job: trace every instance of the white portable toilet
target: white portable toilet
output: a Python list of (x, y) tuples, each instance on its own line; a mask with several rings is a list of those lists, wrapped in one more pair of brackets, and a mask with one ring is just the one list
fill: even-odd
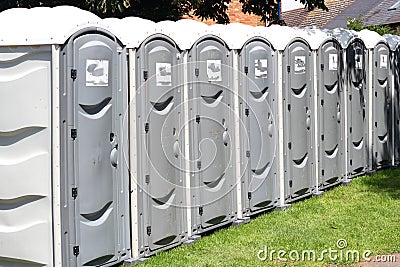
[(266, 40), (263, 27), (254, 27), (242, 24), (233, 23), (225, 26), (213, 26), (213, 28), (219, 28), (221, 37), (233, 51), (233, 61), (234, 81), (233, 85), (236, 137), (235, 158), (236, 178), (241, 180), (236, 182), (237, 198), (237, 212), (239, 220), (258, 213), (275, 208), (278, 200), (277, 187), (278, 179), (278, 147), (277, 120), (276, 57), (274, 49), (270, 43)]
[(368, 121), (369, 115), (367, 110), (368, 104), (367, 76), (368, 70), (368, 55), (364, 43), (357, 34), (356, 32), (338, 28), (332, 30), (332, 34), (340, 43), (343, 50), (342, 55), (344, 64), (343, 65), (343, 77), (345, 100), (344, 107), (346, 120), (344, 121), (346, 130), (345, 129), (344, 139), (346, 143), (345, 165), (345, 170), (346, 176), (343, 182), (347, 183), (349, 179), (366, 173), (368, 165), (368, 155), (367, 151), (368, 143)]
[(12, 9), (0, 13), (0, 73), (0, 250), (0, 266), (103, 266), (115, 264), (130, 256), (128, 198), (128, 168), (124, 163), (122, 153), (125, 148), (122, 142), (123, 131), (122, 118), (126, 108), (125, 68), (124, 63), (125, 53), (115, 36), (102, 26), (97, 16), (77, 8), (63, 6), (54, 8)]
[[(187, 77), (189, 97), (188, 115), (190, 147), (191, 172), (192, 170), (190, 187), (191, 193), (191, 232), (195, 235), (201, 234), (212, 229), (233, 223), (237, 219), (236, 208), (236, 199), (235, 184), (237, 179), (235, 173), (235, 141), (234, 92), (232, 88), (234, 82), (233, 78), (234, 72), (232, 67), (233, 61), (232, 52), (226, 43), (219, 35), (219, 30), (208, 27), (198, 38), (188, 51), (187, 58)], [(189, 36), (193, 29), (179, 33), (185, 36)]]
[(400, 46), (400, 37), (396, 35), (385, 34), (383, 36), (386, 40), (390, 48), (390, 86), (392, 89), (392, 128), (393, 126), (392, 135), (392, 149), (393, 157), (392, 166), (398, 166), (400, 162), (400, 82), (399, 75)]
[(323, 190), (342, 182), (345, 175), (345, 160), (344, 155), (346, 152), (344, 142), (344, 120), (345, 116), (344, 111), (344, 98), (342, 81), (343, 69), (343, 64), (341, 61), (341, 48), (339, 43), (329, 32), (314, 28), (306, 28), (302, 30), (313, 52), (313, 81), (315, 120), (315, 148), (316, 156), (315, 166), (317, 193), (318, 194)]
[(129, 138), (130, 150), (128, 155), (130, 163), (131, 221), (132, 260), (136, 260), (179, 245), (188, 240), (191, 234), (188, 228), (191, 220), (190, 187), (192, 177), (191, 166), (187, 156), (190, 152), (189, 144), (188, 111), (187, 60), (187, 51), (198, 38), (199, 30), (207, 28), (205, 24), (190, 20), (184, 20), (176, 22), (166, 21), (156, 23), (138, 18), (130, 17), (122, 19), (108, 19), (104, 20), (119, 37), (125, 45), (128, 53), (129, 77)]
[(279, 180), (279, 201), (278, 208), (284, 208), (287, 204), (310, 195), (315, 191), (315, 173), (314, 166), (315, 162), (314, 141), (314, 109), (312, 85), (313, 70), (312, 65), (312, 56), (311, 49), (305, 38), (304, 33), (288, 27), (273, 25), (265, 29), (266, 39), (270, 41), (273, 46), (277, 51), (278, 114)]
[(368, 87), (368, 95), (369, 131), (368, 129), (369, 137), (369, 171), (376, 171), (374, 170), (392, 166), (393, 160), (392, 141), (392, 131), (393, 127), (392, 122), (392, 92), (393, 88), (391, 85), (390, 64), (389, 60), (390, 52), (390, 48), (385, 38), (373, 31), (367, 30), (361, 30), (358, 34), (364, 42), (368, 52)]

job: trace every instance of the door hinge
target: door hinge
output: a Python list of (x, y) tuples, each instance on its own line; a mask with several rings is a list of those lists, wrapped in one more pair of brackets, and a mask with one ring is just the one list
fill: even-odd
[(149, 123), (145, 123), (145, 132), (148, 133), (149, 131)]
[(249, 159), (250, 155), (250, 151), (248, 149), (246, 152), (246, 157), (248, 157)]
[(200, 115), (196, 115), (196, 121), (199, 125), (200, 121)]
[(76, 199), (78, 195), (78, 190), (75, 186), (75, 188), (72, 188), (72, 198)]
[(289, 74), (291, 70), (291, 66), (287, 66), (287, 71)]
[(321, 64), (321, 71), (324, 71), (324, 64)]
[(289, 180), (289, 187), (292, 187), (293, 183), (293, 181), (291, 180)]
[(145, 175), (145, 180), (146, 184), (149, 184), (150, 182), (150, 175)]
[(71, 129), (71, 137), (74, 141), (77, 137), (77, 129)]
[(288, 111), (291, 111), (291, 106), (292, 105), (288, 104)]
[(249, 114), (249, 109), (247, 107), (245, 110), (245, 114), (248, 118)]
[(147, 227), (146, 231), (148, 236), (152, 235), (151, 234), (151, 226), (147, 226)]
[(74, 256), (78, 256), (79, 254), (79, 246), (74, 246), (73, 249), (73, 254)]
[(146, 80), (148, 79), (148, 71), (143, 71), (143, 75), (145, 81)]
[(75, 69), (71, 69), (71, 78), (74, 80), (76, 80), (77, 76), (77, 70)]
[(245, 74), (247, 75), (248, 73), (248, 66), (245, 66), (244, 69)]
[(199, 68), (195, 68), (195, 76), (198, 77), (199, 75)]
[(199, 207), (199, 215), (202, 216), (203, 214), (203, 207)]
[(248, 198), (250, 201), (252, 197), (252, 193), (250, 192), (248, 192)]
[(197, 168), (200, 169), (201, 169), (201, 161), (197, 161)]

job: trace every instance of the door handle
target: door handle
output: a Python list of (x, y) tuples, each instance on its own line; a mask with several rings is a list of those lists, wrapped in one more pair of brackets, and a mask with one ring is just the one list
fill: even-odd
[(175, 158), (178, 158), (179, 154), (179, 144), (177, 140), (176, 140), (173, 146), (173, 151)]
[(110, 159), (111, 165), (115, 168), (117, 167), (118, 163), (118, 146), (115, 146), (111, 151), (110, 155)]

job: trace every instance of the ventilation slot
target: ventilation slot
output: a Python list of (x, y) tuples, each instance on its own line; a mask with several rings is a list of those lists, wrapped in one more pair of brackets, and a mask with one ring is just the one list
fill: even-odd
[(331, 93), (333, 93), (334, 89), (336, 89), (337, 85), (337, 81), (335, 81), (335, 83), (331, 85), (325, 85), (326, 90)]
[(204, 184), (210, 188), (215, 188), (221, 181), (225, 174), (224, 172), (217, 180), (210, 182), (204, 182)]
[(164, 205), (168, 203), (168, 202), (172, 197), (174, 193), (175, 189), (172, 189), (166, 196), (159, 198), (152, 198), (152, 199), (156, 204), (160, 205)]
[(298, 89), (292, 88), (292, 90), (294, 94), (294, 95), (299, 96), (305, 91), (306, 85), (305, 83), (301, 88)]
[(227, 216), (220, 216), (216, 217), (210, 220), (206, 221), (207, 224), (215, 225), (220, 223), (224, 221), (226, 217)]
[(260, 175), (266, 170), (270, 163), (268, 162), (265, 166), (259, 169), (256, 169), (252, 170), (253, 173), (257, 175)]
[(302, 158), (295, 160), (292, 161), (297, 165), (297, 167), (301, 168), (305, 166), (305, 164), (307, 161), (308, 157), (308, 153), (306, 153)]
[(255, 205), (254, 206), (254, 207), (261, 208), (267, 207), (272, 201), (268, 200), (266, 201), (265, 201), (258, 203)]
[(173, 243), (173, 242), (176, 238), (178, 236), (174, 235), (173, 235), (166, 237), (158, 241), (154, 242), (154, 244), (159, 246), (163, 246)]
[(387, 135), (388, 137), (387, 132), (385, 135), (379, 136), (378, 137), (379, 141), (383, 143), (387, 141)]
[(90, 261), (82, 265), (85, 266), (100, 266), (105, 264), (111, 261), (114, 257), (114, 255), (107, 255), (100, 257)]
[(213, 103), (222, 95), (223, 91), (221, 90), (218, 92), (213, 96), (201, 96), (207, 104), (211, 104)]
[(251, 94), (254, 98), (259, 99), (266, 93), (269, 87), (264, 88), (261, 92), (256, 92), (250, 91)]
[(87, 114), (92, 115), (99, 113), (102, 110), (109, 104), (112, 98), (110, 97), (108, 97), (104, 99), (104, 100), (97, 104), (93, 105), (87, 105), (79, 104), (79, 105)]
[(45, 129), (44, 127), (27, 127), (15, 131), (7, 132), (0, 132), (0, 146), (9, 146), (19, 142), (20, 141), (41, 131)]
[(88, 214), (81, 214), (81, 216), (90, 221), (95, 221), (102, 217), (106, 212), (111, 205), (112, 203), (112, 201), (109, 201), (104, 207), (98, 211)]
[(39, 200), (43, 198), (44, 198), (44, 196), (32, 195), (26, 195), (28, 196), (17, 197), (19, 198), (7, 199), (0, 199), (0, 211), (3, 210), (11, 210), (16, 209), (20, 207)]
[(158, 103), (151, 102), (151, 103), (153, 106), (157, 111), (161, 111), (167, 108), (170, 103), (172, 102), (173, 98), (173, 96), (170, 96), (166, 101)]
[(378, 83), (382, 86), (386, 86), (387, 80), (387, 76), (386, 78), (382, 80), (380, 79), (378, 79)]

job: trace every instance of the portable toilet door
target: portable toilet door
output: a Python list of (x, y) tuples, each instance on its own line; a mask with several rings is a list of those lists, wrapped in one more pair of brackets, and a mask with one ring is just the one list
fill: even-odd
[(246, 166), (244, 175), (244, 186), (242, 194), (242, 201), (245, 214), (250, 215), (273, 208), (277, 205), (277, 194), (276, 190), (277, 176), (277, 125), (276, 120), (277, 116), (276, 99), (276, 59), (275, 52), (272, 47), (265, 39), (254, 37), (245, 43), (239, 55), (240, 59), (239, 68), (239, 80), (240, 112), (245, 132), (241, 134), (242, 144), (242, 160)]
[(191, 189), (193, 197), (192, 202), (192, 228), (195, 235), (232, 222), (235, 218), (234, 197), (233, 187), (236, 180), (233, 166), (234, 130), (232, 109), (233, 95), (231, 90), (232, 82), (232, 64), (231, 53), (221, 39), (215, 36), (209, 35), (202, 37), (196, 42), (188, 53), (189, 102), (190, 129), (192, 170)]
[(311, 51), (309, 46), (303, 39), (295, 38), (285, 49), (283, 62), (284, 74), (283, 82), (284, 84), (284, 132), (284, 143), (286, 152), (285, 159), (285, 198), (288, 203), (304, 197), (313, 193), (315, 187), (314, 176), (314, 147), (313, 96), (311, 81), (313, 71), (311, 66)]
[(139, 188), (138, 198), (139, 216), (138, 220), (139, 234), (139, 256), (148, 256), (158, 251), (178, 245), (184, 241), (187, 237), (184, 201), (184, 178), (183, 164), (184, 158), (181, 152), (183, 148), (184, 134), (182, 130), (183, 126), (182, 76), (183, 72), (179, 49), (172, 39), (164, 35), (154, 34), (147, 38), (137, 50), (136, 60), (137, 72), (129, 74), (137, 76), (136, 101), (137, 113), (136, 118), (138, 146), (138, 171), (137, 183)]
[(347, 124), (348, 160), (348, 166), (349, 178), (361, 175), (365, 173), (367, 166), (367, 141), (368, 136), (367, 132), (368, 128), (367, 99), (366, 79), (367, 67), (366, 62), (368, 62), (365, 46), (359, 38), (355, 38), (349, 44), (346, 49), (346, 59), (347, 71), (346, 75), (347, 83), (347, 95), (348, 93), (347, 104), (348, 109)]
[(372, 117), (373, 125), (372, 158), (373, 160), (372, 165), (373, 169), (378, 169), (388, 167), (392, 165), (392, 117), (392, 107), (391, 109), (392, 101), (392, 89), (390, 85), (391, 80), (390, 71), (390, 64), (389, 57), (390, 51), (387, 43), (382, 41), (377, 44), (373, 49), (373, 84)]
[(391, 110), (392, 117), (391, 115), (392, 123), (391, 121), (392, 129), (392, 166), (397, 166), (400, 161), (400, 130), (399, 107), (399, 102), (400, 98), (399, 93), (399, 86), (400, 82), (399, 77), (399, 59), (400, 51), (399, 47), (400, 41), (400, 37), (393, 35), (387, 34), (383, 36), (389, 45), (390, 51), (389, 57), (390, 67), (389, 85), (391, 89), (391, 97), (392, 101)]
[(128, 173), (128, 167), (123, 155), (127, 147), (122, 141), (125, 135), (123, 121), (127, 109), (126, 70), (126, 53), (114, 36), (110, 33), (98, 28), (89, 28), (74, 34), (61, 49), (60, 68), (61, 74), (61, 146), (62, 174), (63, 187), (66, 193), (61, 195), (64, 205), (62, 214), (64, 238), (63, 244), (65, 264), (69, 266), (98, 266), (115, 264), (122, 259), (129, 257), (129, 224), (128, 201), (129, 194)]
[(319, 145), (319, 154), (318, 187), (322, 190), (332, 186), (342, 181), (345, 175), (345, 171), (344, 167), (345, 163), (344, 154), (344, 122), (345, 118), (344, 111), (344, 99), (342, 83), (343, 67), (340, 44), (335, 39), (329, 39), (319, 46), (318, 53), (317, 69), (318, 85), (318, 98), (317, 102), (318, 108), (318, 132), (317, 137)]

